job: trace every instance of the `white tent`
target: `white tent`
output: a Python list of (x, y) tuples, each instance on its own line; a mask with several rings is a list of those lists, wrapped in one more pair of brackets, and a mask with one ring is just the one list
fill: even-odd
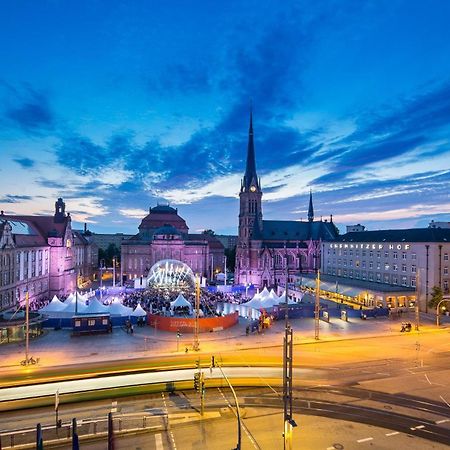
[(147, 314), (143, 308), (142, 307), (140, 303), (139, 303), (134, 310), (131, 315), (137, 317), (145, 317)]
[(67, 306), (61, 311), (63, 312), (65, 317), (71, 317), (76, 312), (82, 314), (86, 308), (86, 304), (85, 301), (78, 298), (78, 295), (70, 294), (69, 296), (63, 304)]
[(90, 300), (89, 305), (81, 312), (84, 314), (96, 314), (107, 313), (109, 312), (108, 307), (102, 304), (97, 298), (93, 297)]
[(132, 308), (124, 306), (119, 300), (115, 300), (109, 305), (108, 310), (112, 317), (113, 316), (119, 316), (123, 317), (131, 315), (133, 311)]
[(191, 308), (191, 305), (189, 301), (185, 299), (183, 295), (180, 293), (176, 299), (170, 303), (170, 309), (172, 309), (172, 310), (176, 307), (187, 307)]
[(260, 294), (259, 292), (259, 296), (262, 300), (263, 299), (270, 296), (270, 292), (268, 291), (267, 287), (264, 287), (263, 291)]
[(59, 298), (55, 295), (51, 301), (45, 306), (39, 310), (39, 313), (49, 315), (51, 316), (53, 312), (59, 312), (65, 309), (66, 305), (58, 299)]

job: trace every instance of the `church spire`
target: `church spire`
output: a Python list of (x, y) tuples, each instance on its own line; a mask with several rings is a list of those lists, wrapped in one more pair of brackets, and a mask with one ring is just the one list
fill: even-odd
[(256, 188), (259, 188), (259, 184), (257, 175), (256, 170), (256, 163), (255, 156), (254, 143), (252, 114), (252, 110), (251, 108), (250, 115), (249, 136), (248, 141), (247, 156), (246, 165), (246, 169), (243, 181), (243, 185), (242, 187), (245, 191), (249, 190), (252, 185)]
[(314, 213), (313, 206), (312, 195), (312, 191), (310, 190), (309, 206), (308, 213), (308, 220), (309, 222), (313, 222), (314, 220)]

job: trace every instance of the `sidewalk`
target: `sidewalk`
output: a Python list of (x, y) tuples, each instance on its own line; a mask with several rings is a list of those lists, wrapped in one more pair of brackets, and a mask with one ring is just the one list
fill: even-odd
[[(146, 326), (142, 328), (136, 327), (134, 334), (127, 334), (123, 328), (114, 328), (113, 334), (108, 334), (72, 337), (70, 330), (47, 330), (44, 335), (30, 342), (30, 355), (41, 358), (37, 367), (50, 367), (54, 366), (161, 356), (184, 355), (187, 346), (189, 355), (193, 355), (192, 350), (193, 334), (183, 334), (177, 343), (176, 333), (160, 331)], [(409, 321), (413, 324), (412, 335), (414, 332), (414, 317), (405, 316), (400, 319), (381, 318), (364, 320), (357, 318), (345, 322), (336, 318), (327, 323), (320, 320), (320, 341), (314, 340), (314, 318), (294, 319), (290, 321), (294, 334), (294, 345), (352, 339), (358, 339), (385, 336), (404, 335), (400, 331), (402, 321)], [(283, 345), (284, 321), (278, 321), (260, 334), (255, 333), (247, 336), (245, 330), (248, 322), (241, 318), (237, 326), (216, 333), (200, 333), (201, 353), (265, 348)], [(20, 361), (24, 359), (25, 343), (0, 345), (0, 371), (8, 371), (20, 367)], [(419, 333), (426, 333), (439, 330), (430, 317), (423, 317)], [(449, 327), (450, 323), (446, 323), (441, 328)]]

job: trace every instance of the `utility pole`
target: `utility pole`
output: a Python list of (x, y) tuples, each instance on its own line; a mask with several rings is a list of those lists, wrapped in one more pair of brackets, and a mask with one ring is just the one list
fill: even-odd
[(415, 330), (419, 332), (420, 318), (420, 300), (419, 302), (420, 294), (420, 269), (418, 269), (416, 280), (416, 291), (415, 312)]
[(315, 306), (314, 312), (315, 328), (315, 340), (319, 340), (320, 324), (319, 319), (320, 321), (320, 269), (317, 269), (316, 287)]
[(116, 283), (116, 259), (114, 256), (112, 260), (113, 266), (113, 287), (115, 287)]
[(200, 282), (198, 274), (197, 273), (195, 281), (196, 282), (195, 291), (195, 319), (194, 336), (193, 349), (194, 351), (198, 351), (200, 350), (199, 345), (199, 319), (200, 297)]
[(225, 254), (224, 259), (224, 276), (225, 274), (224, 284), (226, 287), (227, 283), (227, 257)]
[(292, 450), (292, 429), (296, 424), (292, 416), (292, 393), (293, 371), (292, 362), (293, 364), (293, 331), (289, 324), (288, 311), (288, 261), (286, 247), (285, 248), (286, 263), (285, 278), (285, 333), (283, 345), (283, 393), (284, 415), (284, 431), (283, 435), (284, 439), (284, 450)]
[(196, 360), (196, 371), (194, 374), (194, 390), (200, 394), (201, 408), (201, 416), (205, 415), (204, 414), (204, 409), (205, 389), (205, 385), (204, 374), (201, 369), (200, 364), (200, 360)]
[(26, 318), (26, 333), (25, 331), (26, 337), (25, 335), (26, 340), (25, 359), (25, 365), (28, 365), (30, 361), (29, 354), (29, 295), (28, 288), (25, 292), (25, 298), (26, 304), (25, 302), (26, 312), (25, 310)]

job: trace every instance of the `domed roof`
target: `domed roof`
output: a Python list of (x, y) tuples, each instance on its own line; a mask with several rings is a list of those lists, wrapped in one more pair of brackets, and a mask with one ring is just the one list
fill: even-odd
[(181, 232), (178, 230), (173, 226), (169, 224), (164, 224), (163, 226), (158, 228), (154, 231), (154, 235), (181, 235)]
[[(182, 233), (188, 233), (189, 228), (187, 226), (185, 220), (178, 215), (177, 209), (173, 208), (168, 205), (157, 205), (157, 206), (149, 209), (149, 213), (142, 221), (139, 227), (140, 233), (148, 234), (150, 236), (159, 229), (168, 226), (170, 226)], [(181, 234), (170, 231), (162, 233), (157, 234)]]
[(169, 206), (170, 205), (161, 205), (159, 203), (156, 207), (150, 208), (150, 211), (148, 211), (152, 214), (162, 214), (160, 213), (169, 214), (177, 214), (177, 209), (174, 208)]

